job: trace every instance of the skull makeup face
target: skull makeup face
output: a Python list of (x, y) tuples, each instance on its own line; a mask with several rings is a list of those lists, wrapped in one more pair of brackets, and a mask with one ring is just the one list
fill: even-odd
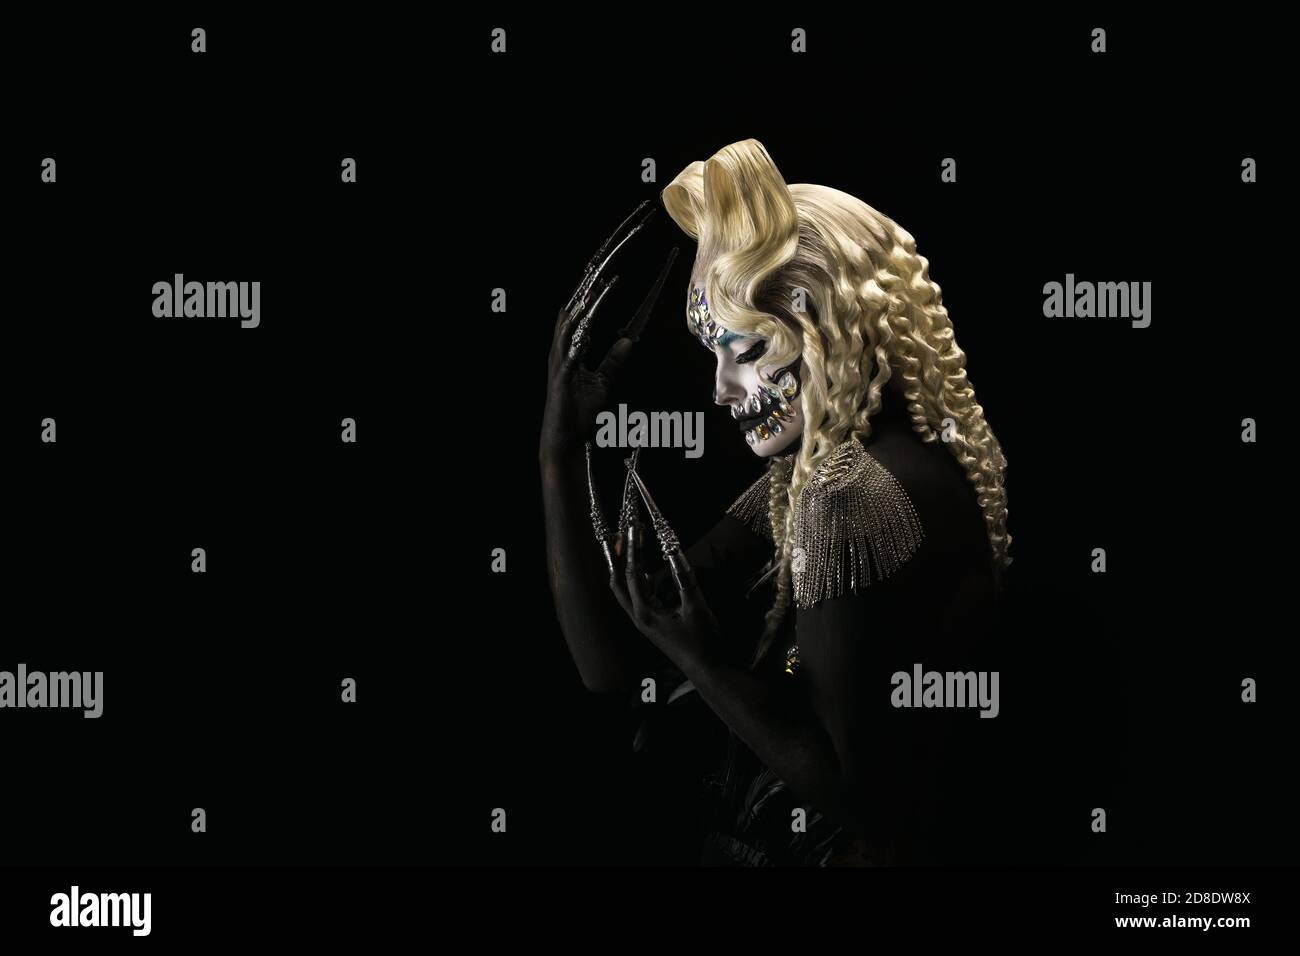
[[(698, 284), (691, 289), (687, 315), (692, 329), (702, 345), (716, 354), (714, 398), (716, 404), (728, 407), (746, 441), (757, 456), (768, 457), (789, 452), (802, 433), (803, 420), (799, 395), (800, 387), (798, 362), (782, 368), (761, 364), (768, 343), (760, 336), (740, 334), (722, 327), (710, 313), (704, 289)], [(761, 370), (773, 384), (765, 383), (760, 376)]]

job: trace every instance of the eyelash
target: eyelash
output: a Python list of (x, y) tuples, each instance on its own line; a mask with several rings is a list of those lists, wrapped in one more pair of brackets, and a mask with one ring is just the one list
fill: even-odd
[(767, 346), (766, 341), (762, 341), (739, 356), (735, 360), (737, 364), (747, 364), (755, 361), (765, 353)]

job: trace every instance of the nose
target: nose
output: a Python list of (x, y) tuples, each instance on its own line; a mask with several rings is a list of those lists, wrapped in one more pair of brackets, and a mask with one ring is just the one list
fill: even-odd
[(739, 406), (745, 401), (748, 396), (739, 379), (736, 368), (733, 363), (726, 362), (723, 358), (719, 356), (715, 379), (714, 400), (717, 405), (726, 407)]

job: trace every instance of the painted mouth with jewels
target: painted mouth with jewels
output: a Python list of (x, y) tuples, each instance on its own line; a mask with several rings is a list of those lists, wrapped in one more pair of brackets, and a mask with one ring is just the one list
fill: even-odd
[(750, 395), (742, 407), (732, 407), (732, 413), (748, 444), (753, 445), (780, 434), (796, 415), (791, 403), (798, 393), (798, 382), (793, 372), (786, 370), (776, 378), (776, 387), (762, 386), (759, 393)]

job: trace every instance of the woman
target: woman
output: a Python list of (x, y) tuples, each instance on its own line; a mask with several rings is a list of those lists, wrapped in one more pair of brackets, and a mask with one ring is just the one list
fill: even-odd
[[(730, 411), (753, 454), (768, 461), (766, 474), (739, 497), (711, 532), (684, 553), (631, 464), (618, 535), (611, 535), (594, 499), (589, 510), (604, 551), (591, 546), (582, 442), (606, 396), (607, 382), (631, 350), (654, 296), (594, 372), (581, 363), (587, 329), (610, 286), (598, 255), (557, 323), (541, 449), (550, 574), (562, 630), (586, 686), (596, 692), (640, 693), (646, 677), (655, 677), (658, 701), (646, 710), (663, 722), (674, 708), (707, 709), (727, 728), (723, 771), (714, 778), (705, 862), (755, 865), (914, 862), (953, 858), (954, 827), (969, 794), (940, 786), (956, 755), (949, 745), (956, 715), (898, 706), (891, 674), (968, 667), (994, 613), (1002, 570), (1010, 564), (1004, 455), (974, 396), (941, 296), (908, 232), (851, 195), (821, 185), (787, 185), (761, 143), (747, 139), (685, 168), (661, 194), (665, 210), (698, 245), (686, 305), (688, 330), (716, 359), (714, 401)], [(647, 506), (668, 567), (650, 580), (638, 498)], [(761, 625), (746, 631), (744, 610), (764, 601)]]

